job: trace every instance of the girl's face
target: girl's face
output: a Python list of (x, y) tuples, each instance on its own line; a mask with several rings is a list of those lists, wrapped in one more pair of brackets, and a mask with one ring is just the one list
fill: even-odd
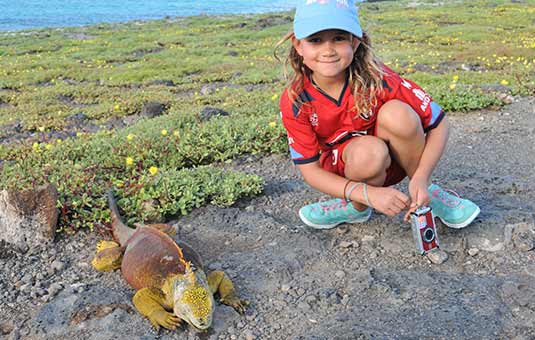
[(346, 70), (352, 62), (355, 52), (360, 44), (360, 40), (349, 33), (341, 30), (325, 30), (314, 34), (301, 40), (294, 38), (292, 40), (293, 46), (302, 58), (304, 63), (313, 73), (316, 81), (327, 80), (340, 80), (345, 81), (346, 75)]

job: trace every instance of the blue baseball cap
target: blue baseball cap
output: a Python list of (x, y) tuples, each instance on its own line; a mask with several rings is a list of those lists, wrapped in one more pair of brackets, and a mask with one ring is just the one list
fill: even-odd
[(299, 2), (297, 6), (294, 21), (294, 34), (297, 39), (302, 39), (320, 31), (328, 29), (337, 29), (346, 31), (351, 33), (357, 37), (362, 39), (362, 30), (360, 23), (356, 6), (354, 4), (354, 0), (298, 0)]

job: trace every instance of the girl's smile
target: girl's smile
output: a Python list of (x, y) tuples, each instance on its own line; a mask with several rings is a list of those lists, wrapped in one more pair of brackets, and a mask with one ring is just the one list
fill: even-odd
[(346, 78), (346, 71), (353, 59), (354, 53), (360, 44), (360, 40), (349, 33), (341, 30), (324, 30), (300, 40), (293, 38), (292, 42), (299, 55), (303, 58), (303, 63), (314, 73), (314, 79), (320, 87), (335, 82), (340, 82), (344, 83)]

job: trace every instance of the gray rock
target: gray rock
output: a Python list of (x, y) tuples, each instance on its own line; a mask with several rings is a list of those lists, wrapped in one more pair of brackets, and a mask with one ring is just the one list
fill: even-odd
[(140, 116), (148, 118), (153, 118), (161, 115), (166, 111), (166, 107), (164, 104), (157, 102), (149, 102), (145, 104), (144, 105), (140, 113)]
[(221, 109), (207, 106), (202, 109), (199, 116), (202, 121), (207, 121), (211, 119), (212, 117), (217, 116), (227, 116), (230, 114), (229, 113)]

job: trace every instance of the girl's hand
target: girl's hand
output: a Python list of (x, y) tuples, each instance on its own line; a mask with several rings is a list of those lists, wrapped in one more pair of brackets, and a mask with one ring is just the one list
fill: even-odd
[(404, 219), (407, 221), (410, 219), (410, 213), (414, 211), (419, 207), (423, 206), (427, 206), (430, 202), (430, 197), (427, 189), (428, 185), (428, 178), (413, 177), (409, 184), (410, 205), (408, 211), (405, 215)]
[(388, 216), (392, 217), (398, 214), (403, 210), (407, 209), (409, 205), (410, 201), (409, 197), (403, 193), (393, 188), (387, 187), (378, 187), (368, 186), (368, 196), (369, 202), (373, 208), (382, 213)]

